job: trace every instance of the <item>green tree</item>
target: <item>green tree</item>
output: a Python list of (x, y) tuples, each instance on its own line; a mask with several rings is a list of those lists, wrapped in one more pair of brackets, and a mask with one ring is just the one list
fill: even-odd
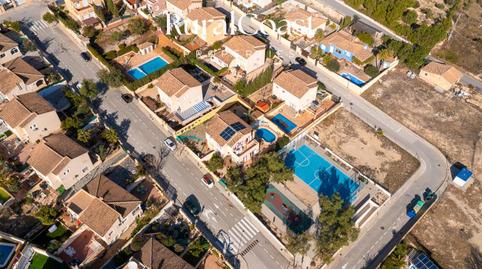
[(75, 92), (67, 88), (63, 90), (66, 97), (70, 102), (76, 109), (75, 114), (75, 116), (86, 114), (90, 112), (90, 109), (89, 102), (86, 98)]
[(93, 38), (97, 33), (97, 29), (96, 31), (95, 27), (91, 26), (85, 26), (82, 30), (83, 37), (84, 36), (88, 38)]
[(64, 130), (74, 129), (76, 130), (80, 128), (81, 124), (80, 120), (75, 116), (71, 117), (67, 117), (65, 120), (63, 120), (61, 124), (61, 128)]
[(45, 205), (41, 205), (38, 209), (34, 214), (35, 217), (44, 225), (51, 225), (55, 223), (56, 221), (57, 216), (59, 215), (59, 211), (54, 207)]
[(80, 89), (79, 90), (79, 94), (83, 97), (90, 101), (94, 100), (97, 97), (98, 93), (97, 87), (96, 83), (92, 80), (89, 80), (85, 79), (82, 81), (82, 85)]
[(115, 145), (119, 142), (119, 138), (117, 132), (113, 129), (107, 128), (102, 131), (101, 136), (104, 140), (111, 145)]
[(210, 246), (208, 241), (202, 236), (200, 237), (188, 246), (188, 251), (192, 256), (197, 257), (201, 257), (199, 256), (208, 250)]
[(351, 205), (346, 205), (345, 201), (341, 198), (339, 194), (335, 193), (332, 197), (320, 196), (320, 207), (322, 210), (318, 218), (318, 221), (316, 237), (316, 247), (318, 255), (324, 263), (329, 263), (337, 250), (353, 241), (357, 238), (359, 232), (357, 228), (355, 228), (353, 218), (355, 210)]
[(327, 64), (328, 65), (326, 65), (329, 70), (336, 73), (337, 72), (340, 70), (340, 66), (339, 62), (335, 59), (330, 59)]
[(77, 140), (83, 143), (87, 143), (91, 140), (92, 136), (92, 130), (90, 130), (78, 129), (77, 134)]
[(36, 51), (37, 49), (33, 42), (28, 39), (23, 39), (22, 42), (22, 47), (27, 51)]
[(220, 154), (217, 152), (215, 153), (214, 153), (210, 160), (206, 162), (206, 165), (209, 170), (213, 172), (215, 172), (223, 168), (224, 166), (224, 161)]
[(109, 12), (113, 17), (119, 17), (119, 11), (117, 7), (113, 1), (114, 0), (106, 0), (106, 5)]
[(4, 22), (3, 20), (3, 25), (7, 28), (11, 30), (16, 32), (20, 32), (21, 28), (21, 22), (19, 21), (11, 21), (5, 20)]
[(316, 31), (314, 38), (317, 42), (321, 42), (323, 40), (324, 36), (324, 31), (320, 29)]
[(110, 36), (110, 40), (113, 42), (117, 42), (123, 39), (124, 39), (124, 33), (117, 31), (113, 31), (115, 32), (112, 32)]
[(100, 81), (105, 84), (112, 87), (119, 87), (123, 85), (124, 78), (122, 73), (119, 69), (115, 68), (110, 69), (112, 70), (108, 70), (102, 69), (97, 72), (97, 75)]
[(342, 29), (352, 24), (353, 18), (349, 16), (345, 16), (342, 20), (340, 24), (340, 29)]
[(413, 10), (409, 10), (405, 12), (402, 18), (403, 22), (404, 22), (408, 25), (411, 25), (417, 22), (417, 13)]
[(129, 21), (128, 28), (131, 33), (138, 35), (144, 34), (148, 29), (147, 25), (145, 20), (141, 18), (135, 18)]
[(404, 240), (398, 244), (390, 255), (383, 262), (380, 267), (382, 269), (399, 269), (406, 268), (407, 264), (408, 247)]
[(370, 64), (369, 64), (364, 67), (364, 72), (371, 77), (375, 77), (380, 73), (378, 69), (374, 66)]
[(94, 9), (94, 11), (96, 15), (102, 22), (106, 22), (105, 11), (103, 7), (101, 6), (93, 5)]
[(303, 232), (305, 233), (300, 234), (296, 234), (290, 233), (286, 236), (286, 240), (287, 242), (286, 247), (292, 254), (296, 254), (297, 253), (303, 255), (305, 255), (309, 250), (311, 246), (310, 242), (311, 236), (308, 232), (308, 231)]
[(53, 14), (50, 12), (46, 12), (42, 17), (43, 20), (50, 24), (54, 22), (57, 22), (58, 21), (54, 14)]

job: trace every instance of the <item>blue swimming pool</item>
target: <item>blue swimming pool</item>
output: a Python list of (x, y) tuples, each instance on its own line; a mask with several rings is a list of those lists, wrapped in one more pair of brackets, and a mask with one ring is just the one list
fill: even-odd
[(353, 75), (349, 73), (342, 73), (339, 75), (346, 79), (350, 81), (358, 86), (363, 86), (366, 82), (360, 79), (354, 75)]
[(158, 56), (157, 56), (137, 67), (133, 68), (128, 71), (128, 74), (132, 76), (133, 78), (137, 80), (142, 78), (161, 69), (167, 65), (169, 63), (162, 58)]
[(256, 137), (260, 138), (269, 143), (271, 143), (275, 141), (276, 139), (276, 137), (274, 133), (269, 130), (265, 128), (260, 128), (255, 132)]
[(335, 193), (339, 193), (341, 198), (348, 202), (352, 202), (355, 198), (360, 184), (354, 181), (350, 177), (326, 160), (307, 145), (303, 145), (287, 154), (285, 161), (286, 166), (292, 169), (297, 177), (310, 186), (313, 190), (319, 194), (327, 196), (331, 196)]
[(294, 129), (298, 126), (281, 114), (277, 114), (276, 116), (272, 118), (272, 122), (276, 124), (281, 130), (287, 134), (288, 134)]
[(0, 268), (5, 268), (14, 253), (15, 249), (15, 245), (10, 243), (0, 243)]

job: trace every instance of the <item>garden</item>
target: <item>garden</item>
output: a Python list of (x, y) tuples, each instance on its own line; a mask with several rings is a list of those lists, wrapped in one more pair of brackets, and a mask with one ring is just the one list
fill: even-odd
[(58, 261), (50, 257), (43, 255), (39, 253), (35, 253), (32, 258), (29, 268), (30, 269), (48, 269), (52, 268), (59, 269), (66, 269), (70, 267), (66, 265), (66, 264), (58, 262)]
[(32, 240), (32, 244), (33, 243), (46, 250), (51, 253), (54, 253), (70, 236), (73, 233), (63, 225), (58, 222), (54, 224), (57, 228), (51, 232), (46, 228)]

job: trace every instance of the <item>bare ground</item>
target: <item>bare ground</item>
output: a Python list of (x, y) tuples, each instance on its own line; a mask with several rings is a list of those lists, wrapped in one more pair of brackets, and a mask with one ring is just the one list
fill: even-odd
[(412, 235), (425, 247), (431, 252), (435, 260), (444, 268), (473, 268), (466, 262), (471, 256), (471, 251), (480, 252), (482, 248), (482, 202), (481, 187), (482, 157), (482, 111), (478, 108), (467, 103), (461, 99), (451, 97), (449, 93), (439, 93), (419, 79), (409, 80), (404, 75), (405, 70), (396, 70), (383, 78), (382, 84), (377, 84), (364, 93), (363, 97), (373, 103), (398, 121), (417, 133), (442, 151), (450, 162), (461, 162), (474, 172), (474, 180), (465, 192), (451, 185), (447, 189), (440, 200), (412, 231)]
[(482, 68), (482, 43), (481, 39), (482, 35), (482, 6), (475, 1), (472, 1), (472, 3), (468, 9), (462, 12), (458, 20), (454, 31), (449, 41), (447, 41), (440, 47), (434, 50), (434, 54), (451, 62), (476, 75), (480, 75)]
[(418, 161), (414, 157), (384, 136), (377, 135), (373, 129), (351, 113), (344, 109), (340, 109), (319, 124), (314, 130), (318, 132), (319, 139), (322, 144), (332, 150), (338, 155), (383, 186), (393, 193), (415, 172), (419, 165)]

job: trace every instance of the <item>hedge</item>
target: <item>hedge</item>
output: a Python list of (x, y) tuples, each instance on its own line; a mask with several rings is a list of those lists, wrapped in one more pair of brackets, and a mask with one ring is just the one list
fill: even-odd
[(87, 48), (90, 53), (96, 58), (104, 65), (110, 69), (111, 68), (112, 68), (111, 64), (94, 48), (91, 44), (87, 44)]
[(266, 85), (271, 82), (273, 74), (273, 66), (270, 66), (257, 77), (250, 81), (249, 82), (244, 79), (239, 80), (234, 86), (235, 91), (242, 96), (245, 97), (258, 90)]
[(180, 53), (168, 47), (162, 47), (161, 50), (174, 61), (175, 61), (181, 58), (183, 56)]

